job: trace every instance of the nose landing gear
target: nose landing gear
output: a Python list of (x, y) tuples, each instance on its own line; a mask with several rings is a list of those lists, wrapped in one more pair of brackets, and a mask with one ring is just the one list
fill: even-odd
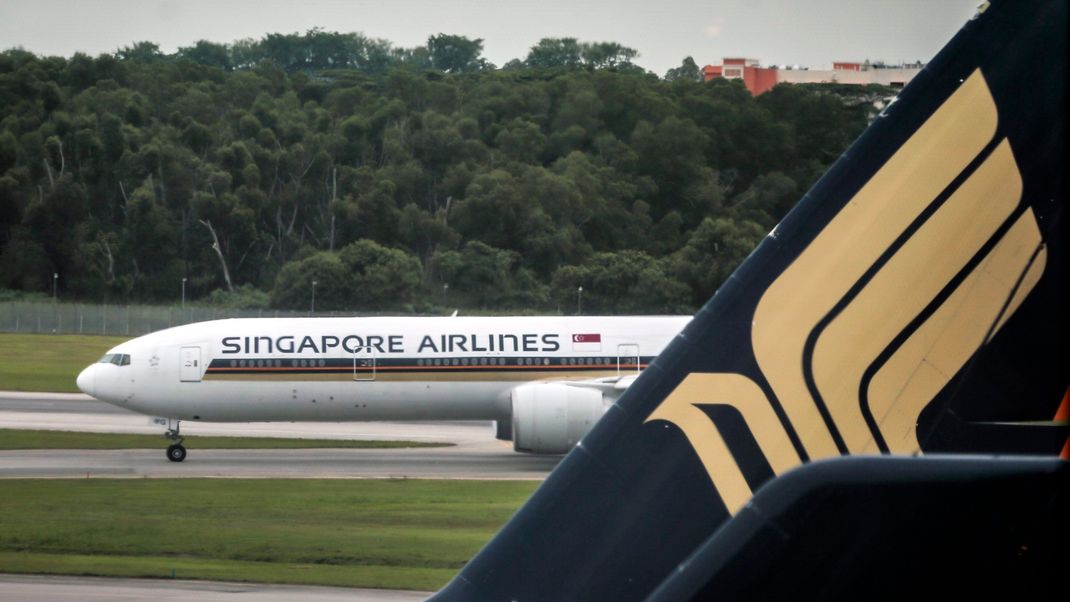
[(182, 444), (183, 439), (180, 434), (180, 420), (168, 420), (168, 429), (164, 436), (173, 442), (168, 447), (166, 453), (168, 460), (172, 462), (182, 462), (186, 458), (187, 452), (185, 448)]

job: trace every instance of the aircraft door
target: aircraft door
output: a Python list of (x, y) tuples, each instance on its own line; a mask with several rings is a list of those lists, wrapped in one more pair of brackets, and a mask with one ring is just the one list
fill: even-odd
[(202, 378), (201, 353), (200, 347), (182, 347), (180, 351), (180, 381), (185, 382), (200, 382)]
[(640, 370), (639, 355), (640, 352), (638, 344), (619, 344), (617, 351), (617, 371), (619, 376), (629, 374), (633, 369), (637, 374)]
[(376, 377), (376, 373), (377, 365), (375, 351), (373, 347), (366, 346), (364, 347), (358, 347), (353, 354), (353, 381), (374, 381)]

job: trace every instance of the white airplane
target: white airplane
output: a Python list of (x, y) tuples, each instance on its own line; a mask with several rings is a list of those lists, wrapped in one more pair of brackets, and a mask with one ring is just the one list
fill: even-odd
[(496, 420), (496, 437), (513, 441), (517, 452), (564, 454), (588, 432), (605, 410), (688, 322), (691, 317), (584, 317), (415, 317), (235, 319), (190, 324), (145, 335), (116, 346), (77, 377), (77, 385), (84, 393), (118, 406), (167, 420), (168, 458), (178, 463), (186, 458), (179, 427), (181, 421), (228, 422), (279, 421), (468, 420)]

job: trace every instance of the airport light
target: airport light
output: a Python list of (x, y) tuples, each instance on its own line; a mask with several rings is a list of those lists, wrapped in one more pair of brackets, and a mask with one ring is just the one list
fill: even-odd
[(52, 282), (53, 302), (55, 303), (57, 299), (57, 293), (58, 273), (53, 272), (53, 278)]
[(582, 315), (582, 297), (583, 287), (579, 286), (577, 289), (577, 315)]
[(311, 305), (310, 314), (315, 312), (315, 292), (317, 281), (313, 279), (312, 283), (311, 298)]
[(442, 299), (443, 306), (445, 307), (447, 303), (447, 295), (449, 287), (449, 283), (444, 283), (442, 289), (443, 290)]
[(186, 288), (187, 278), (183, 277), (181, 280), (181, 308), (185, 309), (184, 308), (185, 301), (186, 295)]

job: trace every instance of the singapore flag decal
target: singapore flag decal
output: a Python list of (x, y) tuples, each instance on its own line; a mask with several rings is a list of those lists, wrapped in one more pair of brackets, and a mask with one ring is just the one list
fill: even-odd
[(582, 352), (597, 352), (601, 351), (601, 334), (574, 334), (572, 337), (572, 347), (573, 351)]

